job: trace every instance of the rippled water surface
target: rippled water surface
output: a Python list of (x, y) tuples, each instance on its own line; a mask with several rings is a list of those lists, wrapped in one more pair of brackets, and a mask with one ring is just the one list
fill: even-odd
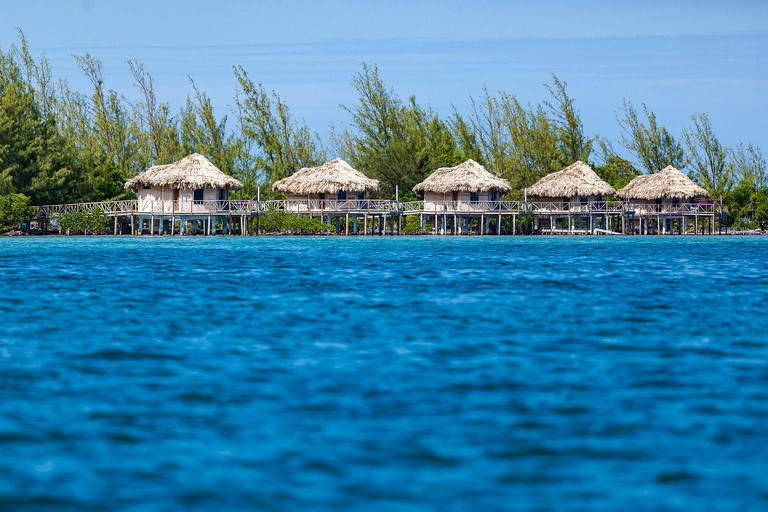
[(0, 241), (0, 510), (586, 510), (767, 510), (768, 504), (768, 238), (715, 237), (619, 238), (405, 238), (163, 238), (49, 237)]

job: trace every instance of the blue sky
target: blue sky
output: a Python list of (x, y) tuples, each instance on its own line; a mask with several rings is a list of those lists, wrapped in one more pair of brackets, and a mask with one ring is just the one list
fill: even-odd
[(415, 93), (418, 102), (444, 114), (468, 110), (471, 96), (478, 96), (486, 85), (491, 92), (503, 90), (535, 104), (547, 98), (544, 86), (553, 72), (568, 84), (589, 133), (599, 133), (616, 141), (620, 132), (614, 116), (624, 97), (637, 104), (645, 101), (662, 122), (677, 136), (695, 112), (707, 112), (724, 143), (753, 142), (768, 152), (768, 1), (580, 1), (550, 0), (523, 2), (492, 0), (460, 1), (391, 1), (385, 2), (280, 0), (250, 1), (179, 1), (30, 0), (26, 2), (6, 2), (0, 22), (0, 44), (4, 49), (18, 41), (16, 29), (23, 29), (35, 54), (46, 53), (57, 77), (66, 78), (72, 87), (88, 90), (71, 56), (88, 52), (103, 61), (106, 85), (130, 97), (135, 95), (125, 60), (137, 58), (154, 77), (159, 96), (179, 108), (190, 91), (188, 75), (211, 96), (221, 115), (228, 112), (235, 88), (232, 65), (244, 65), (252, 78), (277, 91), (289, 104), (295, 116), (302, 118), (326, 141), (329, 123), (347, 122), (347, 116), (337, 105), (354, 103), (355, 96), (349, 82), (363, 61), (378, 65), (385, 80), (404, 98)]

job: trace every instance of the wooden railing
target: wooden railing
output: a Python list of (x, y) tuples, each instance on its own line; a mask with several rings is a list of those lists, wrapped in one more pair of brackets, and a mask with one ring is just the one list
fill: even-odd
[(347, 200), (323, 199), (308, 199), (306, 200), (296, 200), (268, 201), (274, 209), (291, 211), (299, 213), (347, 212), (374, 213), (388, 213), (393, 210), (394, 201), (383, 199), (351, 199)]
[(36, 214), (52, 217), (71, 212), (101, 210), (111, 216), (131, 214), (142, 215), (251, 215), (258, 212), (283, 211), (318, 214), (370, 213), (375, 214), (397, 213), (406, 215), (419, 213), (432, 214), (520, 213), (525, 214), (599, 214), (603, 213), (645, 215), (713, 215), (719, 211), (719, 204), (715, 201), (660, 205), (610, 201), (580, 203), (564, 202), (478, 201), (473, 202), (457, 201), (423, 201), (401, 202), (386, 199), (312, 200), (276, 200), (258, 201), (252, 200), (210, 200), (182, 202), (170, 200), (156, 201), (121, 200), (57, 205), (48, 205), (32, 207)]
[(108, 201), (53, 205), (48, 205), (33, 207), (32, 209), (35, 214), (41, 214), (48, 217), (54, 217), (63, 213), (71, 213), (83, 211), (90, 212), (97, 210), (101, 210), (108, 214), (121, 214), (130, 213), (136, 211), (138, 204), (138, 200), (123, 200), (119, 201)]

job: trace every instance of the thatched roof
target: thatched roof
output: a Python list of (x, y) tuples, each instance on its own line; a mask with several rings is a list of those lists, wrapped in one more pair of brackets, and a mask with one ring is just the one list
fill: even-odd
[(559, 171), (547, 175), (526, 189), (527, 196), (555, 198), (615, 194), (615, 189), (597, 175), (588, 164), (578, 160), (575, 163)]
[(243, 185), (240, 181), (225, 174), (210, 162), (207, 158), (200, 154), (194, 153), (174, 163), (154, 166), (125, 182), (125, 188), (137, 191), (144, 187), (182, 189), (242, 189)]
[(318, 167), (303, 168), (297, 171), (293, 175), (275, 182), (272, 187), (273, 191), (300, 195), (317, 194), (325, 193), (330, 194), (341, 191), (354, 192), (377, 192), (379, 188), (379, 181), (368, 178), (345, 161), (337, 158)]
[(637, 176), (615, 194), (622, 199), (638, 199), (645, 200), (668, 199), (687, 199), (709, 195), (707, 191), (693, 182), (688, 176), (672, 166), (669, 166), (657, 173)]
[(509, 192), (510, 188), (509, 182), (490, 173), (480, 164), (470, 159), (454, 167), (446, 167), (437, 169), (423, 181), (414, 187), (413, 191), (417, 193), (430, 192), (442, 193), (463, 192), (484, 192), (495, 190), (503, 194)]

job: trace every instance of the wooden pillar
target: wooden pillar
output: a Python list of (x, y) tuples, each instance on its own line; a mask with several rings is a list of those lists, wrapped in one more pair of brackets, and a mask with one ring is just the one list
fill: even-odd
[(114, 233), (112, 234), (116, 235), (118, 234), (117, 229), (118, 231), (118, 218), (116, 214), (114, 214)]
[(348, 236), (349, 234), (349, 215), (348, 211), (345, 215), (345, 236)]

